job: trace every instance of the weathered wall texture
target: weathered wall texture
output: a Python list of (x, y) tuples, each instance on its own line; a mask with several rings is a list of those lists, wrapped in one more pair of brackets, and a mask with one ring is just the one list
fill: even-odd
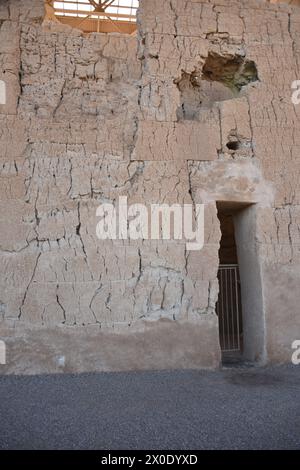
[[(83, 36), (79, 31), (55, 24), (43, 24), (43, 0), (1, 0), (0, 5), (0, 79), (6, 83), (6, 104), (0, 104), (0, 337), (7, 342), (7, 366), (2, 366), (0, 371), (19, 373), (177, 367), (213, 367), (219, 364), (220, 354), (215, 306), (218, 296), (217, 274), (220, 231), (215, 201), (253, 203), (253, 252), (261, 282), (263, 350), (257, 359), (275, 361), (290, 361), (292, 340), (300, 339), (299, 296), (300, 268), (300, 190), (300, 108), (291, 103), (291, 83), (300, 77), (300, 10), (258, 1), (218, 0), (140, 0), (138, 41), (130, 36), (95, 34)], [(131, 202), (152, 203), (206, 203), (205, 246), (201, 252), (187, 252), (184, 243), (160, 241), (99, 241), (96, 236), (96, 209), (101, 202), (112, 201), (125, 194)]]

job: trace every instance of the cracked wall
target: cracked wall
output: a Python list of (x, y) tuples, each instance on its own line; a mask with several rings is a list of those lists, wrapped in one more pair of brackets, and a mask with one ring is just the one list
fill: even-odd
[[(285, 5), (271, 5), (261, 1), (209, 0), (140, 0), (138, 38), (116, 34), (84, 34), (68, 27), (44, 21), (43, 1), (6, 0), (0, 4), (0, 78), (6, 84), (6, 103), (0, 105), (0, 255), (1, 263), (0, 298), (0, 336), (7, 341), (9, 362), (3, 369), (8, 372), (49, 372), (61, 370), (59, 358), (65, 356), (64, 370), (104, 370), (176, 367), (213, 367), (219, 365), (220, 353), (215, 305), (218, 297), (217, 271), (220, 233), (215, 201), (236, 201), (256, 204), (255, 237), (263, 283), (266, 359), (276, 361), (290, 360), (290, 345), (300, 331), (297, 292), (299, 281), (299, 143), (300, 109), (291, 103), (291, 83), (300, 76), (300, 12)], [(96, 209), (101, 202), (115, 201), (125, 194), (131, 203), (205, 203), (205, 246), (199, 253), (187, 252), (183, 241), (99, 241), (96, 236)]]

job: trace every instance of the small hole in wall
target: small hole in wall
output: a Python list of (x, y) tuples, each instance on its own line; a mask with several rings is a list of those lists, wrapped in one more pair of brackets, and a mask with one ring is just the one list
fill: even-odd
[(235, 151), (239, 150), (240, 146), (240, 142), (236, 141), (230, 141), (232, 142), (228, 142), (226, 145), (229, 150), (231, 150)]

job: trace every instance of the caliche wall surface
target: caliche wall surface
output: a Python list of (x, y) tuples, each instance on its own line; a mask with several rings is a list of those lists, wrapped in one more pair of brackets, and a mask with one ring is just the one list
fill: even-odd
[[(6, 365), (1, 365), (0, 373), (35, 373), (69, 371), (218, 367), (221, 358), (215, 306), (218, 298), (218, 253), (221, 234), (217, 212), (217, 201), (251, 205), (251, 214), (239, 217), (237, 231), (248, 313), (251, 319), (251, 301), (260, 344), (254, 359), (261, 361), (290, 361), (292, 341), (300, 339), (300, 232), (299, 228), (300, 202), (300, 106), (292, 103), (292, 83), (300, 77), (300, 10), (286, 5), (269, 4), (263, 1), (213, 0), (141, 0), (138, 18), (138, 38), (116, 34), (92, 34), (85, 37), (80, 31), (45, 21), (43, 0), (5, 0), (0, 4), (0, 338), (6, 345)], [(96, 235), (96, 211), (101, 203), (116, 202), (120, 196), (127, 196), (129, 204), (205, 204), (205, 239), (203, 250), (190, 252), (182, 240), (99, 240)]]

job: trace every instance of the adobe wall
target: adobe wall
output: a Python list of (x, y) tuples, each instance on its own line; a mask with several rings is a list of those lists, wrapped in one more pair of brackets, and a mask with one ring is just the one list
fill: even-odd
[[(209, 0), (140, 0), (138, 38), (113, 34), (92, 34), (88, 36), (64, 26), (42, 22), (44, 15), (42, 0), (7, 0), (0, 4), (0, 79), (6, 83), (6, 104), (0, 104), (0, 266), (0, 337), (7, 343), (8, 363), (0, 369), (5, 373), (34, 373), (68, 371), (217, 367), (221, 359), (215, 306), (218, 296), (217, 274), (220, 231), (215, 201), (232, 201), (255, 204), (252, 226), (255, 253), (261, 286), (264, 349), (257, 359), (280, 362), (291, 360), (291, 342), (300, 338), (299, 298), (299, 233), (300, 107), (291, 103), (291, 83), (300, 77), (300, 11), (284, 5), (270, 5), (261, 1)], [(99, 241), (96, 236), (96, 209), (102, 202), (115, 201), (126, 194), (130, 203), (205, 203), (205, 246), (200, 252), (187, 252), (185, 243), (176, 241)]]

